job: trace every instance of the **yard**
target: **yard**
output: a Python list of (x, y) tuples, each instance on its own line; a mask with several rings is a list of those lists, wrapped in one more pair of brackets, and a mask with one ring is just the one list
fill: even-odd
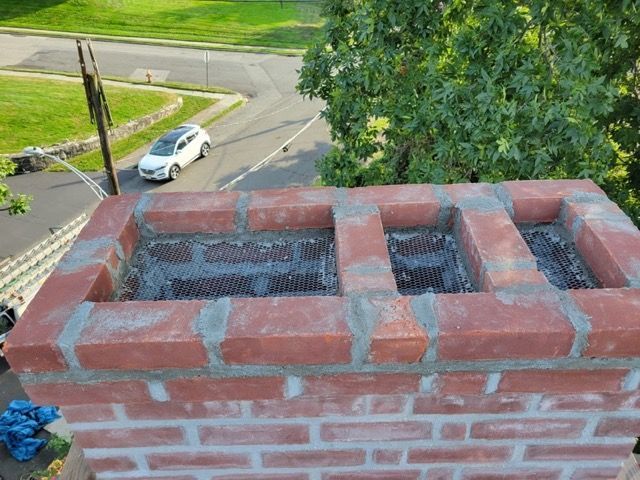
[[(66, 140), (83, 139), (96, 134), (95, 126), (90, 123), (84, 91), (81, 83), (8, 76), (0, 76), (0, 149), (0, 153), (17, 153), (27, 145), (46, 146)], [(105, 86), (107, 95), (116, 126), (158, 110), (176, 98), (174, 94), (162, 92), (152, 92), (135, 89)]]
[(266, 1), (166, 0), (161, 1), (153, 0), (33, 0), (18, 2), (14, 0), (0, 0), (0, 26), (40, 29), (58, 31), (193, 41), (216, 42), (229, 44), (297, 48), (307, 47), (322, 25), (319, 2), (312, 0), (290, 2)]

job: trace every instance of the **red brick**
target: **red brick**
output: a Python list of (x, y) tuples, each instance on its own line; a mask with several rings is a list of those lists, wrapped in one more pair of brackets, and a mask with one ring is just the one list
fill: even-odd
[(401, 462), (403, 454), (403, 450), (388, 450), (376, 449), (373, 453), (373, 459), (375, 463), (380, 464), (390, 464), (397, 465)]
[(575, 290), (570, 292), (579, 307), (590, 318), (591, 328), (588, 335), (588, 345), (583, 354), (586, 357), (640, 357), (640, 324), (637, 320), (640, 316), (640, 290), (632, 289), (615, 289), (613, 290)]
[(479, 283), (483, 268), (490, 264), (499, 264), (510, 265), (516, 262), (528, 262), (534, 267), (536, 261), (529, 249), (505, 210), (491, 211), (487, 212), (470, 209), (462, 209), (460, 220), (460, 237), (475, 278)]
[(465, 424), (461, 423), (444, 423), (441, 428), (440, 436), (442, 440), (464, 440), (466, 436), (466, 432), (467, 428)]
[(137, 402), (151, 401), (146, 382), (135, 380), (119, 381), (105, 382), (90, 384), (64, 383), (51, 383), (29, 384), (22, 385), (30, 398), (36, 403), (43, 405), (49, 404), (62, 406), (71, 405), (88, 405)]
[(454, 470), (447, 468), (442, 467), (438, 468), (431, 468), (428, 470), (426, 480), (453, 480), (455, 472)]
[(387, 227), (404, 227), (436, 225), (440, 208), (440, 204), (434, 192), (432, 185), (422, 184), (418, 185), (390, 185), (348, 189), (348, 205), (376, 205), (379, 209), (383, 225)]
[(484, 273), (484, 279), (482, 283), (483, 291), (492, 292), (502, 289), (515, 287), (525, 285), (545, 285), (549, 283), (544, 274), (537, 270), (509, 270), (505, 271), (488, 271)]
[(515, 222), (545, 223), (555, 221), (559, 214), (562, 199), (579, 192), (594, 193), (604, 195), (603, 191), (590, 180), (565, 180), (527, 181), (515, 181), (503, 182), (502, 185), (510, 195), (513, 205)]
[(437, 392), (443, 394), (483, 394), (485, 387), (487, 378), (487, 374), (480, 372), (446, 372), (446, 373), (437, 373), (434, 383)]
[(557, 393), (574, 393), (619, 391), (622, 385), (624, 377), (629, 371), (624, 369), (606, 369), (602, 370), (528, 370), (503, 372), (498, 388), (498, 392)]
[(140, 403), (128, 404), (124, 406), (128, 418), (135, 420), (203, 419), (218, 418), (236, 418), (242, 416), (239, 402), (215, 402), (193, 403), (161, 402), (151, 402), (149, 403)]
[(342, 442), (359, 441), (377, 441), (418, 440), (429, 439), (432, 437), (431, 424), (426, 422), (404, 421), (399, 421), (395, 422), (380, 422), (370, 423), (366, 422), (342, 423), (330, 423), (321, 425), (320, 436), (323, 441), (333, 442), (338, 441)]
[(384, 271), (373, 273), (358, 273), (347, 271), (341, 271), (339, 275), (340, 282), (339, 286), (341, 295), (345, 295), (353, 293), (390, 292), (397, 292), (397, 286), (395, 282), (395, 278), (392, 271), (384, 272)]
[(58, 270), (53, 273), (42, 286), (12, 331), (4, 350), (8, 361), (15, 373), (28, 373), (58, 371), (66, 370), (66, 362), (56, 342), (64, 327), (77, 306), (84, 301), (105, 301), (112, 295), (113, 287), (110, 273), (105, 264), (94, 264), (75, 271), (65, 272)]
[(309, 480), (309, 475), (302, 473), (295, 473), (293, 474), (243, 474), (214, 476), (211, 480)]
[(83, 449), (102, 448), (118, 448), (173, 445), (185, 445), (185, 439), (182, 428), (174, 427), (160, 427), (156, 428), (140, 428), (118, 429), (83, 430), (74, 432), (74, 440), (78, 442)]
[(116, 457), (90, 458), (86, 458), (87, 465), (94, 473), (111, 472), (124, 472), (138, 469), (135, 461), (129, 457), (123, 456), (118, 456)]
[(259, 418), (281, 418), (304, 417), (343, 416), (356, 416), (365, 414), (365, 401), (364, 397), (352, 396), (336, 396), (334, 397), (319, 397), (297, 398), (282, 400), (269, 400), (253, 402), (252, 409), (253, 416)]
[(367, 213), (365, 214), (355, 214), (351, 216), (340, 216), (336, 221), (335, 228), (337, 265), (339, 270), (345, 270), (355, 268), (367, 268), (390, 267), (390, 261), (382, 224), (378, 213)]
[(443, 186), (445, 190), (454, 205), (463, 200), (479, 197), (486, 197), (495, 198), (495, 194), (491, 184), (483, 183), (464, 183), (460, 184), (452, 184)]
[(421, 472), (418, 470), (401, 470), (403, 471), (393, 470), (394, 471), (356, 472), (328, 473), (323, 473), (322, 480), (418, 480)]
[(617, 478), (621, 468), (615, 467), (611, 467), (609, 468), (580, 468), (576, 469), (571, 477), (571, 480), (613, 480)]
[(558, 460), (570, 461), (589, 460), (624, 460), (629, 454), (633, 446), (631, 442), (626, 444), (610, 445), (538, 445), (527, 446), (525, 451), (524, 460), (536, 461), (545, 460), (553, 461)]
[(573, 343), (575, 332), (569, 320), (562, 315), (560, 303), (553, 293), (541, 292), (534, 295), (517, 295), (477, 293), (467, 294), (437, 295), (435, 302), (439, 332), (438, 357), (443, 360), (475, 360), (528, 358), (549, 358), (562, 357), (569, 354)]
[(539, 408), (542, 411), (615, 411), (627, 408), (632, 408), (633, 403), (640, 400), (640, 393), (626, 392), (620, 392), (618, 393), (590, 393), (576, 394), (554, 395), (545, 395), (542, 399)]
[(619, 216), (624, 217), (624, 212), (614, 203), (610, 201), (602, 201), (594, 203), (578, 202), (569, 200), (565, 200), (564, 204), (564, 226), (568, 231), (572, 231), (576, 218), (581, 216), (583, 220), (588, 221)]
[(225, 378), (216, 379), (196, 377), (197, 378), (180, 378), (166, 381), (166, 387), (172, 401), (187, 402), (213, 401), (226, 400), (251, 400), (284, 398), (284, 379), (280, 377), (259, 377)]
[(562, 474), (562, 470), (533, 469), (529, 468), (525, 470), (520, 470), (508, 468), (502, 469), (467, 469), (463, 470), (462, 479), (465, 480), (560, 480)]
[(249, 455), (241, 453), (209, 452), (195, 452), (185, 451), (176, 453), (158, 453), (150, 454), (146, 456), (147, 461), (151, 470), (185, 470), (215, 468), (247, 468), (251, 466), (251, 462)]
[(529, 439), (538, 438), (576, 438), (580, 436), (586, 423), (584, 420), (576, 419), (537, 419), (500, 420), (480, 422), (474, 423), (471, 427), (471, 438), (480, 439), (514, 439), (525, 438)]
[(61, 412), (65, 420), (69, 423), (98, 422), (115, 420), (116, 418), (115, 414), (111, 405), (90, 404), (88, 405), (70, 405), (61, 407)]
[(346, 321), (347, 315), (347, 300), (340, 297), (293, 297), (291, 298), (266, 298), (232, 299), (232, 306), (225, 338), (221, 344), (222, 355), (225, 362), (231, 364), (275, 364), (279, 365), (300, 364), (324, 364), (347, 363), (351, 361), (352, 334)]
[(588, 220), (583, 223), (576, 235), (576, 246), (605, 288), (617, 288), (626, 286), (628, 279), (639, 279), (638, 266), (640, 262), (640, 233), (628, 218), (623, 217), (619, 220)]
[(146, 224), (158, 233), (206, 233), (229, 232), (235, 230), (235, 223), (236, 205), (240, 195), (238, 192), (172, 192), (153, 195), (149, 204), (143, 214)]
[(424, 354), (428, 343), (428, 337), (423, 328), (419, 325), (411, 308), (410, 302), (413, 298), (405, 296), (398, 298), (381, 298), (369, 300), (375, 312), (375, 327), (371, 336), (370, 355), (370, 361), (374, 363), (413, 363), (419, 361)]
[(348, 374), (308, 377), (304, 377), (304, 391), (305, 395), (326, 395), (339, 394), (350, 395), (373, 394), (395, 394), (410, 393), (419, 391), (420, 375), (412, 374), (360, 374), (354, 373)]
[(308, 426), (304, 425), (296, 425), (286, 424), (282, 425), (272, 424), (267, 425), (242, 425), (220, 426), (204, 426), (199, 428), (199, 434), (200, 440), (203, 445), (247, 445), (270, 444), (304, 444), (309, 442), (309, 435)]
[(378, 414), (387, 414), (404, 413), (409, 397), (406, 395), (385, 395), (383, 396), (374, 396), (370, 398), (370, 403), (369, 414), (373, 415)]
[(528, 406), (528, 401), (526, 397), (517, 395), (488, 395), (484, 396), (472, 395), (423, 395), (415, 397), (414, 408), (414, 414), (454, 414), (477, 413), (500, 413), (523, 412)]
[(510, 458), (512, 451), (510, 447), (496, 446), (489, 446), (491, 447), (479, 446), (462, 445), (457, 447), (429, 448), (413, 448), (409, 450), (408, 457), (408, 463), (412, 464), (425, 463), (429, 464), (434, 463), (474, 463), (497, 462), (505, 461)]
[(326, 188), (293, 188), (255, 191), (251, 193), (248, 208), (248, 221), (250, 230), (275, 230), (317, 228), (328, 228), (333, 226), (332, 207), (337, 203), (335, 198), (336, 189), (332, 187)]
[(208, 362), (207, 353), (200, 336), (195, 333), (195, 323), (205, 302), (197, 301), (143, 301), (139, 302), (113, 302), (96, 304), (90, 312), (87, 326), (83, 329), (75, 346), (75, 351), (82, 366), (89, 369), (128, 370), (151, 370), (165, 368), (194, 368), (206, 366)]
[[(383, 290), (396, 291), (395, 280), (391, 281), (391, 266), (383, 228), (378, 212), (349, 215), (339, 215), (335, 221), (336, 262), (338, 271), (340, 290), (343, 295), (349, 293), (366, 291), (367, 285), (373, 285), (376, 290), (381, 286)], [(378, 272), (366, 272), (364, 283), (359, 281), (363, 275), (358, 269), (376, 269)], [(358, 275), (344, 276), (346, 273)]]
[(129, 258), (139, 238), (139, 234), (134, 215), (134, 211), (141, 195), (137, 194), (126, 194), (115, 196), (109, 196), (101, 202), (93, 213), (88, 223), (82, 230), (78, 236), (76, 242), (88, 240), (107, 239), (112, 239), (119, 242), (127, 259)]
[[(595, 436), (633, 437), (638, 437), (640, 434), (640, 417), (636, 416), (635, 417), (625, 418), (605, 418), (600, 421), (596, 429)], [(628, 450), (627, 454), (631, 452)]]
[(262, 459), (264, 467), (269, 468), (296, 468), (319, 467), (344, 466), (355, 466), (364, 464), (365, 460), (365, 451), (359, 450), (324, 450), (302, 451), (276, 452), (262, 453)]

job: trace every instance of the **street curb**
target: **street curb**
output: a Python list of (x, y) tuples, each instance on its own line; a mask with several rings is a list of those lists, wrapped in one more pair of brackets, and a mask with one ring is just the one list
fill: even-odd
[(161, 46), (209, 50), (265, 54), (269, 54), (285, 56), (301, 56), (305, 53), (306, 49), (302, 49), (260, 46), (226, 44), (222, 43), (185, 41), (181, 40), (160, 39), (139, 37), (113, 36), (109, 35), (88, 33), (79, 33), (58, 31), (12, 27), (0, 27), (0, 33), (13, 34), (27, 36), (39, 36), (61, 38), (81, 39), (90, 38), (94, 40), (110, 42)]

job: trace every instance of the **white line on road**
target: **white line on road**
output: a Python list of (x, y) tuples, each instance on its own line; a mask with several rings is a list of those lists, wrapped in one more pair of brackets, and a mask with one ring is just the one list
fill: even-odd
[(228, 189), (243, 179), (251, 173), (259, 170), (265, 166), (282, 150), (286, 152), (291, 143), (300, 135), (310, 127), (322, 114), (324, 109), (319, 112), (300, 130), (296, 134), (286, 141), (277, 149), (269, 155), (245, 172), (229, 182), (220, 188), (219, 191)]
[(215, 124), (211, 127), (211, 131), (216, 128), (220, 128), (239, 125), (259, 120), (273, 116), (294, 106), (298, 104), (303, 102), (303, 98), (293, 103), (280, 109), (270, 113), (262, 116), (254, 117), (241, 121), (232, 123), (222, 124), (219, 125)]

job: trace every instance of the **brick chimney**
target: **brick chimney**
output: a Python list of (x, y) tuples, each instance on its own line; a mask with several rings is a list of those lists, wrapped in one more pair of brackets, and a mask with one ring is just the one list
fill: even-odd
[(100, 205), (72, 248), (39, 292), (9, 339), (7, 358), (34, 402), (59, 405), (99, 479), (248, 480), (590, 479), (614, 477), (640, 431), (640, 231), (591, 181), (509, 181), (501, 184), (383, 186), (356, 189), (310, 188), (236, 193), (175, 193), (110, 197)]

